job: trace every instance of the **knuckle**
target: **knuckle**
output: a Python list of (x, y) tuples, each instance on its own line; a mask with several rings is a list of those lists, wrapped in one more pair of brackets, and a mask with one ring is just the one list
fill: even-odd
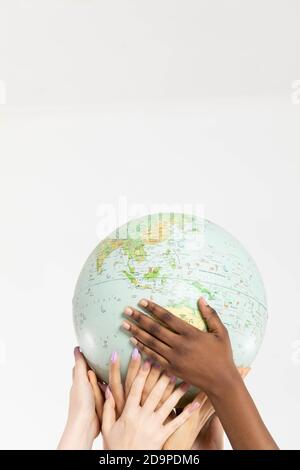
[(159, 334), (160, 330), (160, 326), (156, 323), (154, 323), (150, 325), (149, 330), (150, 333), (155, 336), (155, 335)]
[(172, 322), (173, 316), (170, 312), (166, 311), (164, 311), (161, 315), (161, 317), (160, 315), (162, 321), (166, 323), (170, 322), (171, 320)]
[(180, 368), (180, 363), (178, 361), (178, 356), (182, 355), (181, 354), (180, 350), (177, 349), (176, 354), (175, 354), (172, 352), (169, 353), (169, 360), (171, 365), (171, 369), (174, 370), (178, 371)]
[(142, 320), (142, 316), (141, 313), (135, 310), (133, 311), (133, 315), (132, 315), (135, 321), (140, 322)]
[(155, 340), (151, 337), (147, 337), (146, 342), (147, 342), (147, 346), (151, 349), (153, 349), (155, 345)]
[(151, 309), (152, 313), (156, 314), (155, 315), (159, 314), (159, 307), (155, 304), (152, 303), (151, 305)]
[(147, 310), (151, 311), (152, 313), (155, 309), (155, 304), (153, 302), (149, 301), (147, 306)]

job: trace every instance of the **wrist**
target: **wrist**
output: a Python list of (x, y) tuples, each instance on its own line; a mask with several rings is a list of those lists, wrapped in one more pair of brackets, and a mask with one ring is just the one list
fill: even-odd
[(74, 419), (68, 419), (63, 435), (59, 444), (58, 449), (65, 450), (71, 449), (72, 450), (88, 450), (92, 448), (93, 442), (95, 438), (93, 427), (90, 419), (81, 416)]
[(226, 373), (222, 374), (218, 374), (212, 382), (206, 392), (210, 400), (214, 401), (219, 399), (226, 394), (230, 393), (233, 394), (243, 385), (243, 381), (235, 365), (232, 366), (226, 369)]

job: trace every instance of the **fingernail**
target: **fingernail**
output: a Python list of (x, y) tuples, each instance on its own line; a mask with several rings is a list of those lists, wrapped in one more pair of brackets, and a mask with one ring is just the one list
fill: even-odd
[[(137, 348), (134, 348), (132, 352), (132, 359), (136, 360), (139, 356), (139, 352)], [(134, 337), (133, 339), (135, 339)]]
[(153, 365), (154, 368), (159, 369), (160, 369), (160, 364), (156, 362), (154, 362)]
[(200, 407), (200, 403), (196, 401), (197, 402), (193, 402), (190, 406), (189, 411), (190, 413), (199, 408)]
[(118, 357), (117, 352), (114, 351), (111, 356), (111, 361), (112, 363), (116, 363)]
[(130, 340), (135, 346), (138, 342), (136, 339), (137, 338), (131, 337)]
[(110, 389), (110, 388), (111, 387), (107, 386), (105, 392), (105, 397), (107, 400), (110, 396), (110, 392), (111, 394)]
[(125, 315), (130, 316), (132, 316), (133, 312), (133, 310), (131, 309), (132, 308), (126, 307), (124, 311)]
[(175, 377), (174, 375), (170, 377), (170, 381), (171, 383), (175, 383), (177, 379), (176, 376)]
[(180, 386), (183, 391), (185, 392), (189, 389), (190, 385), (186, 383), (182, 383)]
[(142, 367), (143, 371), (144, 369), (145, 371), (150, 369), (151, 365), (149, 360), (147, 360), (143, 363)]
[(76, 357), (80, 351), (79, 346), (76, 346), (74, 349), (74, 353), (75, 359)]
[(122, 322), (122, 327), (127, 330), (130, 330), (130, 324), (126, 322)]
[(207, 301), (204, 297), (201, 297), (200, 299), (207, 307), (209, 305)]
[(139, 305), (143, 307), (147, 307), (148, 303), (149, 302), (145, 299), (141, 299), (139, 302)]

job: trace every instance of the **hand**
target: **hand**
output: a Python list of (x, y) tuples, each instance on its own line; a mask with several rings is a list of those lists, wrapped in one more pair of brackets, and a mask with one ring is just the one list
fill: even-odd
[(224, 430), (220, 421), (216, 413), (213, 413), (207, 421), (201, 430), (194, 443), (191, 450), (223, 450), (224, 446)]
[(129, 322), (123, 322), (123, 327), (133, 333), (132, 342), (149, 357), (160, 363), (163, 369), (181, 378), (185, 381), (200, 388), (207, 393), (211, 393), (223, 387), (228, 382), (239, 377), (233, 358), (229, 336), (227, 330), (214, 310), (201, 298), (198, 303), (198, 307), (206, 323), (208, 331), (204, 332), (178, 318), (170, 312), (151, 301), (143, 299), (139, 303), (146, 311), (155, 316), (159, 323), (149, 316), (134, 308), (128, 306), (124, 312), (129, 318)]
[(97, 379), (94, 372), (89, 370), (86, 362), (78, 347), (74, 349), (75, 361), (75, 365), (73, 369), (73, 381), (70, 393), (70, 397), (68, 417), (66, 426), (57, 449), (63, 450), (72, 449), (76, 450), (85, 449), (91, 449), (94, 440), (100, 432), (100, 422), (102, 415), (104, 400), (102, 393), (98, 386)]
[[(127, 307), (124, 312), (129, 318), (131, 322), (123, 322), (123, 327), (133, 333), (132, 341), (144, 353), (161, 364), (165, 370), (202, 389), (208, 396), (234, 449), (278, 449), (277, 445), (273, 439), (260, 416), (258, 411), (234, 364), (231, 346), (227, 330), (214, 310), (201, 298), (197, 304), (206, 324), (208, 331), (204, 332), (197, 329), (178, 318), (170, 312), (149, 300), (141, 300), (139, 304), (156, 317), (160, 323), (136, 309)], [(233, 409), (238, 409), (240, 413), (234, 413)]]
[[(198, 435), (205, 425), (209, 419), (214, 413), (214, 409), (204, 392), (200, 392), (195, 399), (200, 405), (198, 409), (194, 412), (190, 419), (187, 421), (172, 434), (165, 443), (163, 447), (164, 450), (187, 450), (191, 449)], [(177, 414), (182, 412), (182, 409), (176, 409)]]
[[(116, 404), (116, 414), (118, 418), (121, 414), (125, 405), (125, 401), (129, 394), (133, 382), (140, 368), (141, 362), (141, 356), (137, 348), (134, 348), (131, 358), (129, 362), (124, 386), (123, 386), (121, 377), (120, 366), (120, 361), (118, 353), (114, 351), (111, 356), (109, 371), (109, 386)], [(144, 403), (163, 372), (162, 369), (158, 363), (153, 363), (148, 375), (142, 392), (141, 405), (145, 404)], [(168, 398), (175, 388), (176, 380), (176, 376), (171, 376), (170, 381), (166, 389), (159, 406)]]
[(163, 445), (170, 435), (174, 433), (182, 424), (186, 422), (199, 407), (199, 403), (196, 402), (188, 407), (177, 417), (168, 423), (166, 421), (172, 410), (187, 390), (188, 386), (182, 383), (168, 398), (158, 409), (158, 407), (170, 383), (170, 377), (163, 373), (156, 383), (142, 405), (142, 396), (145, 385), (151, 369), (150, 361), (146, 361), (140, 368), (132, 383), (122, 412), (118, 419), (116, 415), (116, 404), (112, 393), (109, 386), (106, 389), (105, 395), (106, 399), (104, 405), (102, 427), (104, 445), (105, 449), (114, 450), (118, 449), (121, 450), (146, 450), (161, 449)]

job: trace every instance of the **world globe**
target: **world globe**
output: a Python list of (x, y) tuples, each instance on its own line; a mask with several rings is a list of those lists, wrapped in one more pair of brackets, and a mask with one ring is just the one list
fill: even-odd
[[(249, 367), (258, 352), (263, 339), (267, 318), (267, 311), (265, 290), (260, 274), (254, 261), (244, 247), (230, 234), (219, 226), (205, 219), (192, 215), (176, 213), (161, 213), (146, 216), (133, 220), (118, 228), (98, 244), (88, 258), (82, 269), (77, 282), (73, 299), (73, 319), (79, 345), (89, 365), (103, 381), (107, 382), (111, 355), (114, 350), (118, 353), (121, 361), (121, 372), (124, 380), (133, 346), (129, 340), (130, 336), (120, 327), (124, 317), (123, 313), (126, 306), (138, 307), (138, 301), (142, 298), (151, 299), (185, 321), (197, 328), (205, 330), (206, 326), (197, 307), (198, 298), (203, 296), (217, 312), (229, 332), (235, 364), (239, 367)], [(190, 400), (197, 391), (193, 387), (189, 393)]]

